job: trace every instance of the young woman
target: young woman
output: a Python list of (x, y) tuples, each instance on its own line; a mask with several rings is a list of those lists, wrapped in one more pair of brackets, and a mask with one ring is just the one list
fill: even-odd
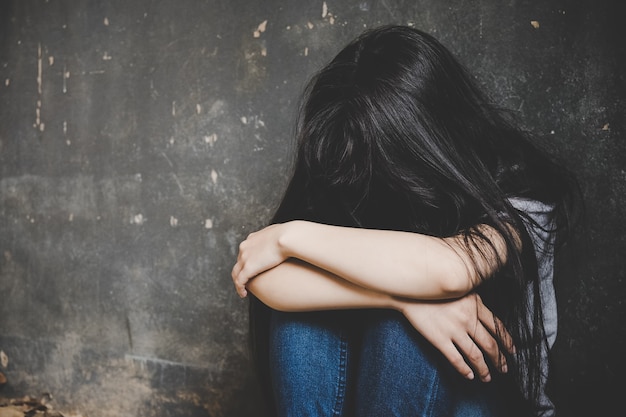
[(491, 103), (449, 51), (430, 35), (409, 27), (387, 26), (368, 31), (348, 45), (312, 79), (306, 89), (298, 125), (298, 147), (293, 175), (271, 225), (251, 235), (243, 242), (232, 275), (237, 292), (244, 298), (251, 291), (251, 326), (258, 370), (268, 392), (272, 416), (471, 416), (554, 415), (554, 408), (545, 393), (548, 351), (556, 335), (556, 308), (552, 278), (555, 237), (568, 229), (568, 212), (575, 187), (573, 182)]

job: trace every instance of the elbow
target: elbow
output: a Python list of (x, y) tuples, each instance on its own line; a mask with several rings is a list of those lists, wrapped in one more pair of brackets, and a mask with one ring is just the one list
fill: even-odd
[(461, 276), (457, 275), (451, 275), (444, 277), (440, 280), (440, 286), (439, 290), (443, 299), (450, 299), (463, 297), (473, 290), (473, 286), (470, 284), (470, 280), (466, 274), (461, 274)]
[(289, 302), (290, 298), (280, 286), (276, 286), (271, 277), (263, 276), (266, 274), (261, 274), (250, 281), (246, 286), (247, 290), (257, 298), (264, 304), (274, 310), (285, 312), (295, 312), (302, 311), (293, 302)]
[(287, 311), (281, 301), (272, 290), (268, 285), (265, 285), (261, 276), (257, 276), (248, 283), (246, 287), (249, 292), (253, 294), (257, 298), (264, 304), (272, 309), (279, 311)]
[(439, 279), (437, 280), (442, 298), (459, 298), (465, 296), (477, 286), (477, 275), (472, 267), (461, 261), (457, 262), (452, 262), (448, 265), (449, 267), (442, 270)]

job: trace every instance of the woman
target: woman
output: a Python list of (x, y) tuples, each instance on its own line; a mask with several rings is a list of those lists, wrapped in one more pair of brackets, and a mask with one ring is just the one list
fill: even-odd
[(575, 184), (481, 94), (470, 75), (436, 39), (410, 27), (386, 26), (366, 32), (348, 45), (312, 79), (306, 89), (298, 125), (298, 148), (293, 176), (270, 226), (250, 235), (242, 244), (232, 277), (240, 297), (251, 296), (251, 324), (259, 374), (266, 384), (273, 413), (280, 416), (469, 416), (554, 415), (554, 408), (545, 394), (548, 350), (556, 335), (556, 307), (552, 282), (552, 266), (556, 232), (565, 232)]

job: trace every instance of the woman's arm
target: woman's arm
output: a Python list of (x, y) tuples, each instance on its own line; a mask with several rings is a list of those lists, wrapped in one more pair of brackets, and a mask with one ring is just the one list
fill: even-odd
[(477, 226), (478, 231), (484, 235), (490, 243), (476, 239), (476, 245), (469, 244), (460, 236), (440, 238), (414, 233), (332, 226), (304, 221), (293, 221), (285, 223), (273, 225), (252, 234), (241, 244), (237, 263), (233, 269), (233, 280), (240, 296), (245, 296), (247, 283), (257, 275), (278, 265), (289, 258), (296, 258), (318, 267), (359, 286), (392, 295), (416, 299), (445, 299), (458, 297), (468, 293), (481, 282), (481, 277), (489, 277), (506, 259), (506, 245), (502, 236), (491, 227), (484, 225)]
[(482, 381), (488, 381), (490, 377), (487, 360), (494, 364), (501, 372), (506, 372), (506, 364), (495, 335), (502, 341), (502, 345), (508, 350), (512, 351), (512, 342), (510, 336), (499, 321), (482, 303), (478, 295), (470, 294), (455, 300), (422, 302), (395, 297), (355, 285), (317, 267), (298, 260), (289, 260), (263, 273), (248, 284), (249, 289), (263, 302), (274, 309), (291, 312), (342, 309), (365, 308), (389, 308), (402, 312), (416, 329), (440, 351), (462, 375), (472, 380), (475, 373)]

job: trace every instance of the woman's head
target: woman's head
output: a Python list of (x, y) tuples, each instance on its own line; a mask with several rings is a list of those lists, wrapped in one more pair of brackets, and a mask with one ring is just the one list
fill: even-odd
[(459, 203), (466, 198), (461, 194), (476, 193), (476, 179), (488, 175), (496, 163), (492, 150), (494, 137), (507, 126), (494, 127), (484, 98), (475, 87), (471, 78), (445, 47), (431, 36), (412, 28), (399, 26), (387, 26), (366, 32), (348, 45), (313, 78), (306, 89), (298, 126), (299, 145), (296, 172), (301, 178), (313, 211), (320, 215), (320, 221), (420, 230), (435, 228), (432, 232), (445, 233), (459, 228)]
[(550, 165), (502, 115), (476, 86), (473, 78), (445, 47), (430, 35), (413, 28), (401, 26), (384, 26), (364, 33), (341, 50), (332, 61), (313, 77), (306, 89), (298, 123), (298, 151), (292, 192), (301, 192), (301, 212), (296, 216), (333, 223), (371, 227), (405, 229), (441, 235), (452, 234), (475, 223), (487, 211), (502, 211), (505, 197), (515, 195), (547, 200), (551, 197), (541, 176)]

